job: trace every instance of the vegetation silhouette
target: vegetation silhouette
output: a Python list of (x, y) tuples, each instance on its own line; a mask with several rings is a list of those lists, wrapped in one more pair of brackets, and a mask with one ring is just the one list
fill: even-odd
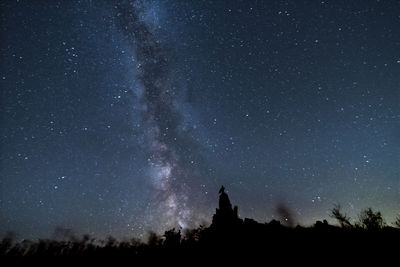
[(382, 229), (384, 227), (385, 223), (380, 212), (379, 211), (375, 212), (370, 208), (363, 210), (359, 215), (359, 226), (369, 230), (374, 231)]
[(400, 228), (400, 216), (399, 214), (396, 218), (396, 221), (394, 223), (395, 226), (399, 228)]
[(342, 228), (352, 228), (353, 226), (350, 222), (350, 217), (349, 217), (341, 212), (341, 205), (336, 203), (331, 211), (331, 217), (335, 218), (340, 224)]
[[(0, 244), (0, 255), (2, 259), (26, 262), (34, 260), (50, 260), (66, 263), (77, 260), (90, 263), (103, 263), (107, 260), (114, 261), (144, 262), (149, 263), (161, 262), (182, 263), (192, 264), (194, 259), (211, 264), (210, 259), (221, 259), (234, 261), (241, 257), (248, 260), (268, 257), (269, 262), (275, 259), (284, 262), (320, 256), (335, 260), (346, 257), (359, 257), (366, 260), (365, 255), (380, 257), (388, 259), (388, 255), (397, 255), (399, 248), (391, 244), (397, 244), (400, 239), (400, 217), (390, 226), (384, 223), (381, 213), (368, 208), (360, 213), (358, 222), (351, 223), (350, 218), (341, 212), (340, 204), (335, 205), (331, 212), (331, 216), (339, 222), (340, 226), (330, 225), (326, 220), (318, 221), (311, 227), (305, 227), (298, 225), (293, 227), (276, 220), (265, 223), (261, 223), (249, 218), (240, 219), (238, 215), (238, 207), (232, 205), (224, 187), (220, 187), (219, 196), (219, 204), (209, 227), (201, 226), (195, 229), (170, 229), (161, 236), (153, 232), (149, 232), (147, 243), (134, 238), (128, 241), (119, 241), (112, 237), (103, 240), (97, 240), (87, 235), (77, 239), (69, 229), (57, 228), (53, 240), (42, 239), (35, 241), (24, 240), (20, 242), (14, 242), (14, 236), (11, 232), (5, 236)], [(282, 217), (291, 217), (286, 207), (282, 206), (277, 208), (282, 213)], [(59, 239), (60, 236), (70, 238), (66, 239)]]

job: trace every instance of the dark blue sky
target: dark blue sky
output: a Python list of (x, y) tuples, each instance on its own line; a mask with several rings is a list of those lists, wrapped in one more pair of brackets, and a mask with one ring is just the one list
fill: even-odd
[(0, 235), (13, 230), (22, 238), (48, 237), (59, 227), (72, 229), (78, 234), (89, 233), (95, 236), (139, 237), (148, 230), (162, 231), (170, 227), (191, 227), (210, 221), (217, 203), (217, 191), (222, 184), (226, 187), (233, 203), (238, 205), (240, 216), (264, 221), (279, 218), (275, 207), (282, 202), (291, 209), (297, 223), (308, 225), (318, 219), (330, 219), (328, 213), (335, 203), (341, 203), (344, 211), (356, 220), (359, 211), (370, 206), (381, 211), (389, 224), (400, 211), (400, 4), (396, 1), (77, 1), (21, 1), (1, 2), (0, 45), (1, 132), (0, 139)]

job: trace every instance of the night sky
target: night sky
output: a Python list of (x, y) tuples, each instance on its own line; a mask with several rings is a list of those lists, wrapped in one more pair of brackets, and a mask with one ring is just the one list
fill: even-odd
[(218, 202), (218, 188), (224, 184), (233, 204), (239, 205), (239, 215), (263, 222), (280, 218), (276, 207), (283, 204), (292, 211), (295, 222), (307, 226), (322, 218), (334, 223), (328, 213), (335, 203), (340, 203), (344, 211), (355, 220), (362, 209), (370, 207), (381, 211), (387, 223), (391, 223), (400, 211), (400, 2), (392, 0), (316, 1), (202, 1), (198, 0), (184, 1), (26, 1), (1, 1), (0, 44), (0, 129), (0, 236), (12, 230), (21, 238), (51, 237), (56, 228), (72, 229), (77, 234), (88, 233), (96, 237), (144, 237), (149, 229), (160, 232), (173, 227), (193, 227), (210, 222)]

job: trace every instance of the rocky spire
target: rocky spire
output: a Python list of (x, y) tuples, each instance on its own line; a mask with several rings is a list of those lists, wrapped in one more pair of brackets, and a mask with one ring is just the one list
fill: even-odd
[(238, 215), (238, 209), (236, 205), (232, 210), (232, 205), (228, 196), (225, 190), (224, 186), (223, 185), (219, 191), (219, 207), (216, 209), (216, 213), (214, 214), (212, 224), (217, 227), (224, 226), (229, 226), (233, 224), (239, 220)]

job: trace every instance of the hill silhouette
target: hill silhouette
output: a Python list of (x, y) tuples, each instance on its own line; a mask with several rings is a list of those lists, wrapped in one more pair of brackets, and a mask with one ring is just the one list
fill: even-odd
[(107, 240), (98, 241), (85, 234), (81, 239), (61, 240), (39, 240), (35, 242), (26, 240), (15, 244), (11, 235), (5, 236), (0, 244), (0, 255), (3, 260), (11, 260), (26, 263), (34, 261), (50, 260), (60, 263), (68, 263), (74, 261), (96, 263), (127, 261), (131, 263), (139, 262), (156, 263), (164, 262), (186, 264), (199, 263), (199, 261), (210, 264), (217, 259), (227, 262), (234, 262), (240, 259), (248, 261), (263, 258), (268, 262), (277, 260), (286, 263), (313, 259), (315, 261), (320, 257), (342, 264), (341, 260), (350, 258), (366, 262), (372, 259), (387, 260), (399, 252), (400, 228), (399, 219), (393, 224), (397, 227), (392, 227), (385, 224), (380, 212), (375, 212), (370, 208), (360, 213), (359, 222), (352, 224), (349, 218), (341, 212), (339, 204), (332, 209), (331, 216), (337, 219), (340, 226), (329, 225), (326, 220), (318, 221), (311, 227), (303, 227), (298, 225), (294, 228), (283, 224), (275, 219), (267, 223), (261, 223), (249, 218), (239, 219), (237, 206), (232, 207), (229, 197), (222, 186), (219, 193), (219, 204), (209, 227), (201, 226), (195, 229), (173, 229), (168, 230), (161, 236), (151, 232), (146, 243), (136, 239), (128, 241), (118, 241), (110, 236)]

